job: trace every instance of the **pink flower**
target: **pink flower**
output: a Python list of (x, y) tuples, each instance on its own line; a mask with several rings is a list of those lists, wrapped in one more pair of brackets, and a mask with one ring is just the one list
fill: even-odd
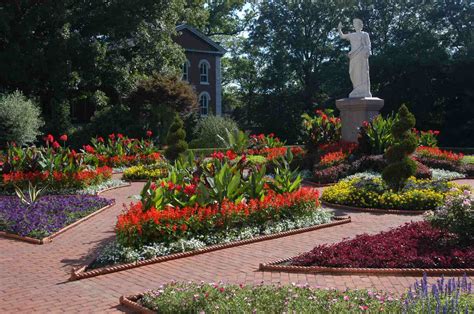
[(68, 136), (66, 134), (62, 134), (64, 135), (61, 135), (59, 139), (62, 141), (66, 142), (68, 140)]
[(117, 136), (120, 140), (121, 139), (124, 137), (123, 134), (119, 133), (118, 132)]
[(109, 139), (113, 141), (115, 138), (115, 134), (113, 133), (109, 135)]
[(97, 140), (98, 142), (103, 143), (104, 143), (104, 141), (103, 137), (98, 137)]
[(349, 301), (350, 297), (346, 295), (343, 297), (344, 301)]
[(52, 145), (53, 148), (56, 149), (60, 147), (60, 144), (56, 141), (54, 141)]
[(363, 311), (367, 310), (370, 308), (368, 306), (364, 305), (360, 305), (359, 308)]
[(54, 138), (53, 135), (49, 134), (44, 138), (45, 142), (49, 143), (53, 143), (54, 142)]
[(153, 131), (150, 130), (146, 131), (146, 133), (147, 137), (151, 137), (153, 133), (151, 132)]

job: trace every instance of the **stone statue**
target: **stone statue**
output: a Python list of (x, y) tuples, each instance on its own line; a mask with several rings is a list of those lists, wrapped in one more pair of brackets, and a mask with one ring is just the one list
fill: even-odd
[(353, 91), (349, 94), (349, 98), (355, 98), (372, 97), (370, 90), (369, 66), (368, 59), (371, 54), (371, 45), (368, 33), (362, 32), (363, 24), (362, 20), (355, 18), (357, 19), (353, 19), (353, 25), (356, 31), (357, 32), (345, 34), (342, 31), (342, 25), (340, 22), (338, 26), (338, 31), (341, 38), (350, 41), (351, 49), (348, 55), (350, 61), (349, 72), (353, 87)]

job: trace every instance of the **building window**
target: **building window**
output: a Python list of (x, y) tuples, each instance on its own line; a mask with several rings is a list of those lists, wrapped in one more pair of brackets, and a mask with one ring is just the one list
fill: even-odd
[(209, 71), (210, 65), (208, 61), (206, 60), (201, 60), (199, 63), (200, 79), (200, 83), (208, 84), (209, 82)]
[(200, 115), (203, 116), (207, 116), (209, 113), (209, 105), (210, 97), (208, 93), (206, 92), (202, 92), (199, 96), (200, 111)]
[(187, 61), (183, 63), (182, 70), (182, 80), (187, 81), (189, 81), (189, 70), (190, 64), (189, 60), (185, 60)]

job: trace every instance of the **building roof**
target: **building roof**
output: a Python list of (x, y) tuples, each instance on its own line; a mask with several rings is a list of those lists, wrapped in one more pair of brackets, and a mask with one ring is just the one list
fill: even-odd
[(215, 53), (222, 54), (222, 55), (226, 53), (226, 50), (220, 45), (198, 30), (191, 26), (187, 24), (181, 24), (176, 27), (176, 30), (179, 31), (185, 30), (185, 29), (189, 31), (200, 39), (208, 44), (217, 50)]

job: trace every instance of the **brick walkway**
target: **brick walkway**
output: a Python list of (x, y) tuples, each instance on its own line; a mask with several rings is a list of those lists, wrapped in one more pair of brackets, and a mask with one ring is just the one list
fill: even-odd
[[(401, 293), (416, 279), (412, 277), (388, 276), (355, 276), (313, 275), (261, 272), (257, 271), (259, 263), (295, 255), (310, 249), (317, 244), (335, 242), (364, 232), (374, 233), (394, 227), (419, 217), (374, 214), (338, 211), (342, 214), (350, 214), (353, 219), (352, 223), (293, 236), (242, 246), (120, 272), (73, 282), (67, 281), (71, 267), (87, 264), (100, 248), (114, 237), (113, 229), (117, 215), (122, 211), (122, 204), (133, 201), (127, 197), (138, 193), (144, 184), (135, 182), (131, 187), (123, 188), (103, 193), (105, 197), (115, 198), (117, 205), (54, 239), (52, 243), (40, 246), (7, 239), (0, 237), (0, 313), (37, 312), (45, 313), (68, 312), (119, 312), (124, 310), (117, 304), (120, 295), (138, 293), (172, 280), (185, 281), (220, 281), (251, 284), (263, 282), (270, 283), (307, 282), (314, 286), (344, 288), (372, 288)], [(474, 179), (463, 182), (474, 185)]]

